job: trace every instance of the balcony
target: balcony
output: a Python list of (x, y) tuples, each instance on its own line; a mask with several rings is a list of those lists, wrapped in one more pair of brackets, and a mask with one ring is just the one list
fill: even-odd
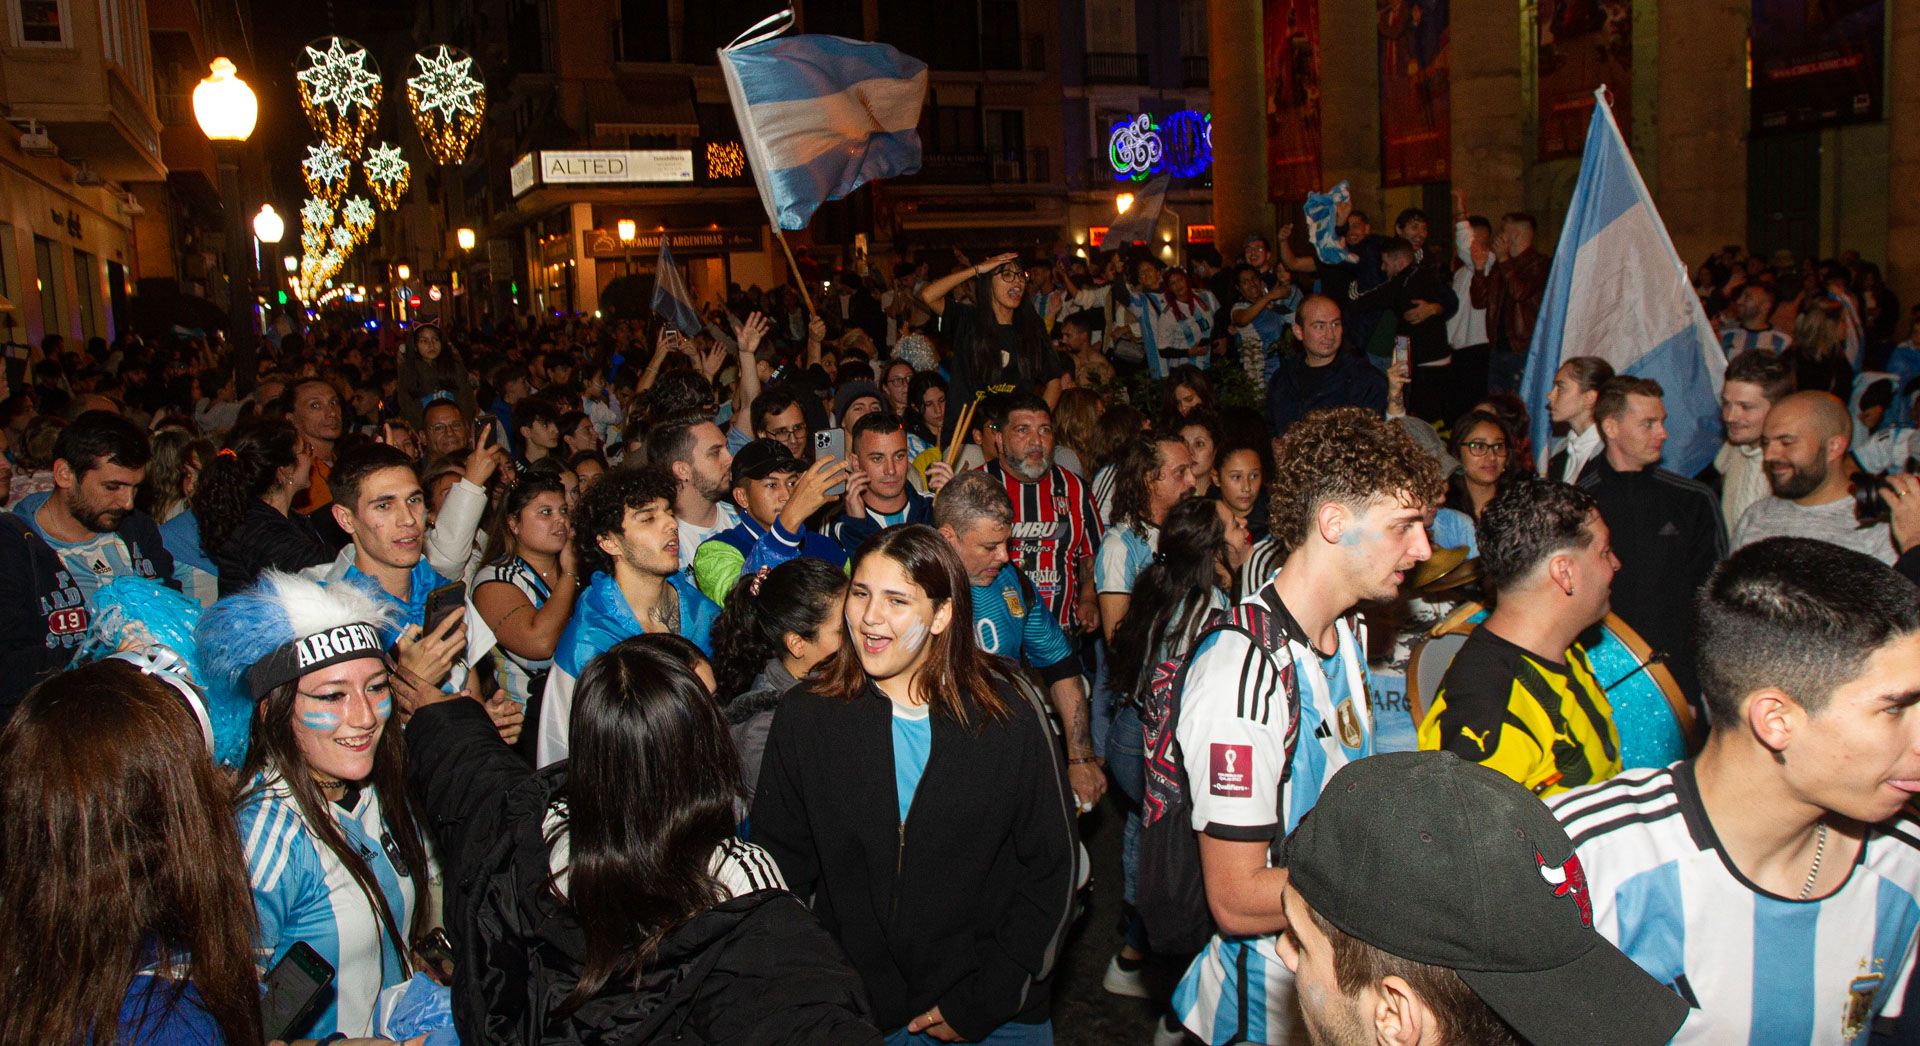
[(987, 153), (929, 152), (923, 154), (921, 169), (913, 180), (931, 183), (957, 185), (988, 185), (992, 179), (994, 164)]
[(1087, 84), (1143, 84), (1147, 82), (1147, 57), (1145, 53), (1120, 53), (1088, 52), (1085, 57), (1084, 79)]
[(1182, 82), (1185, 87), (1207, 87), (1210, 83), (1210, 69), (1208, 56), (1203, 55), (1187, 55), (1182, 57)]
[(984, 71), (1041, 73), (1046, 71), (1047, 41), (1043, 34), (1034, 33), (1023, 35), (1001, 35), (982, 41), (982, 67)]

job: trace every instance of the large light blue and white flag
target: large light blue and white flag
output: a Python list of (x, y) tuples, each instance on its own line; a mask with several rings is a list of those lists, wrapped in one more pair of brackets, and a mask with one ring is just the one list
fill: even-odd
[(1345, 247), (1344, 238), (1338, 228), (1338, 207), (1351, 201), (1348, 181), (1341, 181), (1324, 193), (1309, 193), (1303, 206), (1303, 211), (1307, 219), (1310, 238), (1319, 261), (1332, 265), (1358, 262), (1358, 256)]
[(1725, 366), (1724, 353), (1611, 113), (1602, 86), (1591, 118), (1580, 174), (1553, 261), (1521, 388), (1532, 419), (1532, 443), (1543, 467), (1550, 448), (1551, 421), (1545, 403), (1557, 369), (1565, 359), (1589, 354), (1607, 360), (1616, 372), (1655, 380), (1663, 387), (1669, 437), (1664, 449), (1663, 466), (1688, 477), (1709, 466), (1722, 440), (1718, 399)]
[(704, 328), (699, 310), (670, 252), (666, 235), (663, 230), (655, 270), (655, 280), (651, 303), (653, 311), (682, 334), (691, 337)]
[(776, 229), (802, 230), (822, 202), (842, 198), (869, 181), (911, 174), (921, 167), (921, 142), (916, 131), (929, 80), (926, 64), (886, 45), (823, 35), (779, 36), (794, 24), (790, 8), (755, 25), (718, 54), (755, 183)]

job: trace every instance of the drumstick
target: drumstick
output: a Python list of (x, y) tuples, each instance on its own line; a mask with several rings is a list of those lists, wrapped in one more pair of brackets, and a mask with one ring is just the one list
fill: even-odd
[(956, 420), (953, 439), (943, 456), (943, 460), (949, 467), (953, 466), (966, 442), (967, 435), (978, 401), (974, 400), (963, 405)]

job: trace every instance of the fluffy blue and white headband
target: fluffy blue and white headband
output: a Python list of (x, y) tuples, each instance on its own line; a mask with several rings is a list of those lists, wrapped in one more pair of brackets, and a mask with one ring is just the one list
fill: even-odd
[(260, 700), (277, 687), (325, 666), (366, 657), (385, 657), (385, 645), (379, 638), (395, 629), (398, 615), (388, 602), (347, 582), (324, 585), (300, 576), (271, 570), (262, 573), (257, 586), (219, 601), (201, 616), (195, 635), (202, 672)]

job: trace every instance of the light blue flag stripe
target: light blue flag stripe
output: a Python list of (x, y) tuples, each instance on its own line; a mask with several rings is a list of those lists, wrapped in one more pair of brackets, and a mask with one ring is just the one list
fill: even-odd
[(670, 252), (666, 238), (663, 233), (655, 270), (655, 284), (651, 302), (654, 312), (683, 334), (690, 337), (703, 328), (698, 310)]
[[(1548, 280), (1520, 390), (1531, 415), (1532, 442), (1542, 469), (1551, 451), (1551, 421), (1545, 405), (1559, 363), (1574, 355), (1599, 355), (1613, 363), (1617, 372), (1653, 379), (1662, 385), (1668, 417), (1663, 466), (1688, 477), (1709, 466), (1721, 440), (1717, 398), (1725, 363), (1723, 352), (1696, 298), (1685, 288), (1686, 270), (1670, 240), (1603, 98), (1594, 108), (1580, 172)], [(1604, 303), (1604, 316), (1595, 316), (1594, 303)]]
[(927, 65), (886, 45), (816, 35), (785, 38), (759, 37), (718, 52), (757, 187), (770, 218), (779, 229), (802, 230), (822, 202), (844, 197), (866, 182), (914, 173), (921, 167), (921, 144), (916, 128), (927, 88)]

